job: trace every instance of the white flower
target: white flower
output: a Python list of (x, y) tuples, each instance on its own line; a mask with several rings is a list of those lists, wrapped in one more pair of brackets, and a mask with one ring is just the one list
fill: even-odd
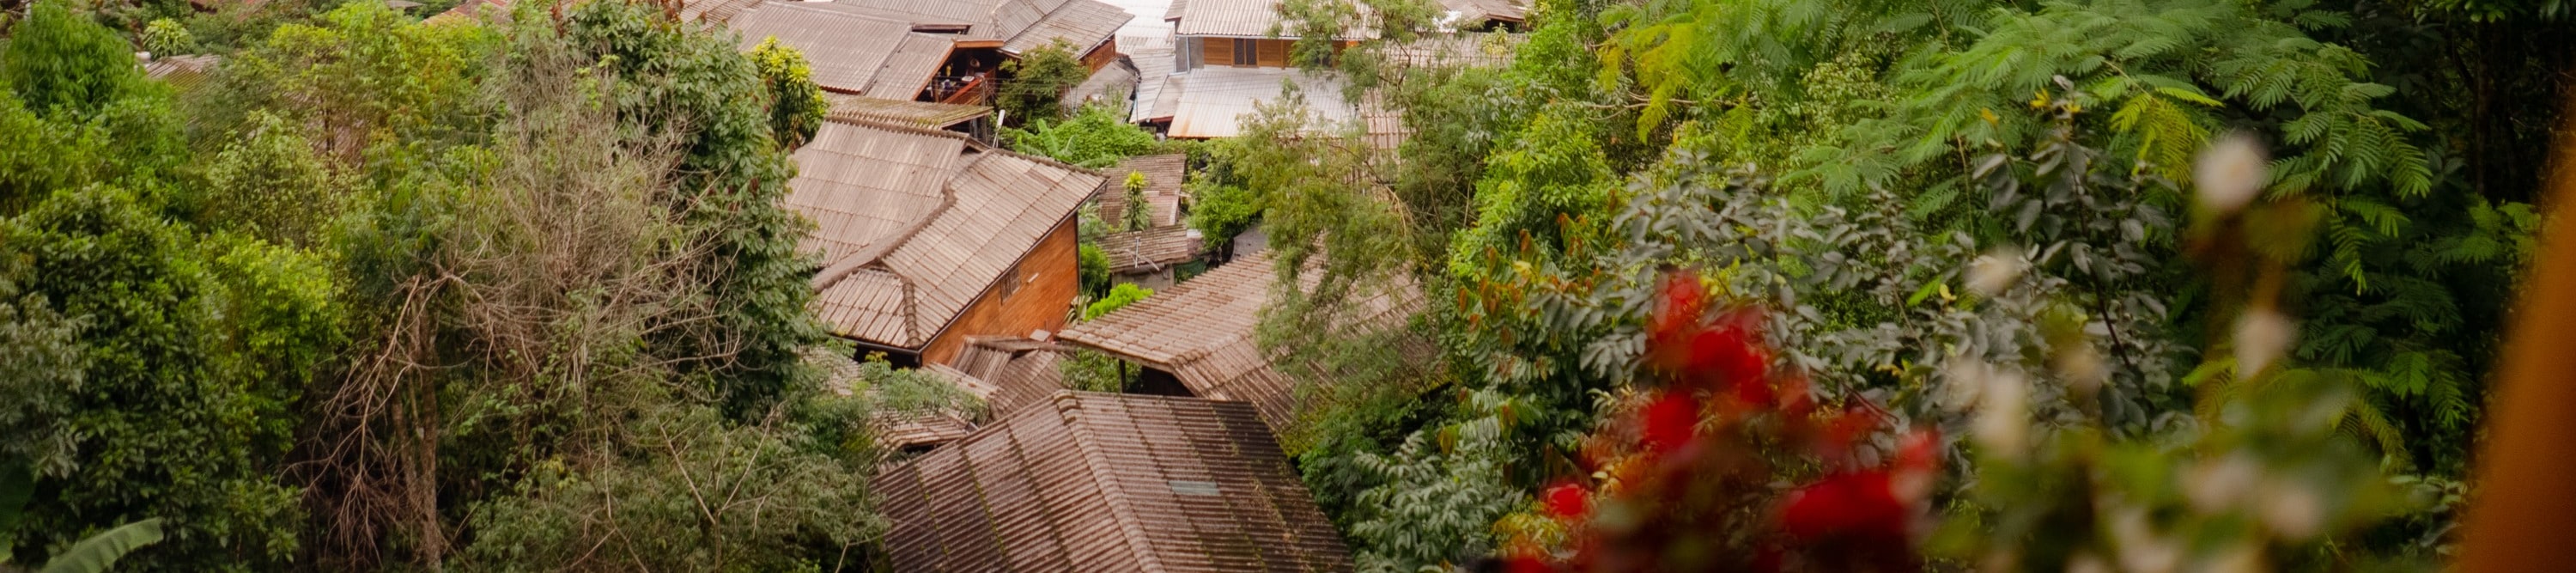
[(2287, 317), (2269, 308), (2258, 308), (2247, 313), (2239, 319), (2234, 340), (2234, 352), (2236, 360), (2236, 374), (2239, 379), (2251, 377), (2289, 349), (2296, 337), (2296, 324)]
[(2261, 573), (2269, 569), (2263, 564), (2260, 548), (2248, 545), (2240, 546), (2226, 550), (2210, 558), (2205, 566), (2200, 570), (2212, 573)]
[(1946, 374), (1939, 402), (1944, 409), (1953, 414), (1965, 413), (1976, 404), (1993, 367), (1981, 361), (1962, 358), (1952, 358), (1944, 369)]
[(2236, 504), (2250, 493), (2260, 476), (2261, 468), (2252, 458), (2240, 453), (2215, 461), (2203, 460), (2187, 471), (2182, 484), (2185, 496), (2194, 509), (2204, 514), (2217, 514), (2232, 510)]
[(2101, 559), (2088, 552), (2078, 552), (2070, 558), (2064, 570), (2068, 573), (2115, 573), (2113, 569)]
[(2143, 509), (2132, 507), (2122, 507), (2115, 514), (2111, 527), (2118, 551), (2117, 556), (2123, 570), (2132, 573), (2172, 573), (2179, 565), (2183, 556), (2182, 546), (2154, 535), (2147, 512)]
[(2302, 484), (2275, 479), (2266, 481), (2256, 509), (2260, 520), (2283, 538), (2292, 541), (2301, 541), (2314, 537), (2322, 530), (2326, 516), (2324, 502), (2313, 489)]
[(1994, 296), (2008, 288), (2018, 279), (2027, 265), (2019, 252), (2011, 249), (2002, 249), (1984, 254), (1972, 261), (1966, 273), (1965, 284), (1970, 290), (1984, 296)]
[(2200, 154), (2195, 167), (2195, 179), (2200, 203), (2217, 213), (2231, 213), (2249, 204), (2257, 195), (2268, 178), (2268, 160), (2260, 143), (2251, 135), (2240, 132), (2223, 136), (2209, 146)]
[(2098, 389), (2102, 381), (2107, 377), (2108, 369), (2102, 354), (2089, 343), (2078, 343), (2071, 348), (2056, 355), (2053, 364), (2058, 374), (2063, 377), (2080, 396), (2090, 396)]
[(2017, 458), (2024, 449), (2028, 423), (2027, 386), (2022, 376), (2012, 371), (2000, 371), (1988, 375), (1982, 388), (1979, 409), (1973, 422), (1972, 436), (1980, 447), (1998, 455)]

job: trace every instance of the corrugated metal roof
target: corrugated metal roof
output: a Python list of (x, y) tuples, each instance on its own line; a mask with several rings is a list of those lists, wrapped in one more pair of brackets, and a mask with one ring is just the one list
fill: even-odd
[(832, 103), (826, 119), (849, 122), (891, 124), (934, 129), (942, 129), (971, 121), (992, 114), (990, 107), (888, 99), (844, 94), (827, 93), (826, 98)]
[(1174, 49), (1168, 42), (1160, 45), (1129, 45), (1122, 41), (1122, 49), (1136, 68), (1139, 77), (1129, 119), (1132, 123), (1170, 117), (1170, 112), (1177, 103), (1177, 98), (1169, 100), (1167, 106), (1163, 96), (1165, 86), (1171, 81), (1175, 60)]
[(1102, 236), (1099, 242), (1101, 250), (1109, 257), (1111, 272), (1122, 273), (1163, 270), (1173, 265), (1195, 259), (1202, 250), (1202, 238), (1192, 235), (1192, 229), (1176, 225), (1137, 231), (1109, 233)]
[(910, 23), (809, 6), (805, 2), (769, 1), (731, 18), (726, 25), (740, 33), (738, 49), (749, 50), (771, 36), (803, 53), (811, 68), (811, 78), (826, 90), (902, 100), (912, 100), (944, 61), (952, 43), (948, 37), (910, 32)]
[(182, 91), (191, 89), (204, 82), (207, 73), (220, 65), (221, 57), (216, 55), (180, 55), (158, 57), (143, 65), (146, 78), (162, 81)]
[(1011, 412), (1040, 401), (1065, 388), (1060, 365), (1066, 349), (1054, 343), (1021, 338), (991, 338), (977, 337), (970, 340), (955, 361), (955, 368), (988, 382), (997, 389), (986, 401), (995, 412)]
[(1281, 98), (1283, 81), (1294, 82), (1305, 96), (1308, 111), (1318, 116), (1317, 129), (1330, 131), (1355, 118), (1355, 110), (1341, 99), (1343, 84), (1338, 78), (1293, 69), (1264, 68), (1207, 67), (1174, 77), (1187, 79), (1177, 85), (1166, 85), (1160, 96), (1176, 99), (1167, 136), (1178, 138), (1211, 138), (1232, 137), (1240, 134), (1239, 117), (1255, 112), (1257, 104)]
[(834, 0), (828, 4), (876, 16), (927, 25), (967, 25), (967, 31), (953, 38), (979, 40), (1004, 40), (1003, 51), (1014, 55), (1062, 39), (1082, 51), (1110, 39), (1133, 16), (1118, 8), (1095, 0)]
[[(1005, 53), (1018, 54), (1061, 41), (1071, 46), (1076, 55), (1111, 38), (1133, 15), (1114, 6), (1093, 0), (1063, 0), (1060, 4), (1027, 24), (1016, 29), (1002, 48)], [(1033, 6), (1043, 4), (1043, 0), (1010, 0), (1003, 5), (1004, 10), (997, 11), (997, 16), (1013, 13), (1008, 10), (1015, 6)], [(1010, 20), (1001, 25), (1007, 30), (1014, 29), (1009, 25), (1018, 20)]]
[(684, 22), (701, 22), (718, 25), (725, 24), (741, 13), (760, 4), (765, 0), (686, 0), (681, 4), (680, 19)]
[(815, 279), (818, 313), (836, 334), (901, 348), (917, 348), (944, 327), (1079, 205), (1103, 181), (1099, 175), (1049, 161), (971, 145), (958, 133), (832, 121), (793, 156), (799, 168), (786, 204), (815, 221), (818, 227), (800, 246), (822, 254), (827, 266)]
[[(1299, 413), (1294, 380), (1274, 368), (1271, 358), (1260, 351), (1255, 333), (1260, 314), (1278, 280), (1274, 260), (1267, 251), (1234, 260), (1173, 287), (1092, 320), (1068, 327), (1060, 336), (1066, 343), (1093, 348), (1170, 372), (1197, 397), (1251, 401), (1269, 423), (1283, 431), (1293, 426)], [(1350, 300), (1353, 317), (1386, 325), (1400, 322), (1420, 307), (1419, 293), (1408, 284), (1391, 291)], [(1314, 289), (1321, 272), (1302, 273), (1301, 289)]]
[(1127, 202), (1124, 186), (1129, 173), (1143, 174), (1146, 184), (1143, 193), (1150, 207), (1149, 227), (1165, 227), (1183, 224), (1180, 207), (1183, 202), (1186, 155), (1180, 154), (1129, 157), (1114, 167), (1102, 171), (1105, 180), (1098, 196), (1097, 213), (1100, 220), (1111, 222), (1113, 226), (1123, 221)]
[(1061, 101), (1067, 112), (1077, 111), (1081, 106), (1099, 103), (1108, 103), (1124, 106), (1129, 105), (1130, 98), (1135, 93), (1139, 77), (1136, 68), (1124, 58), (1119, 58), (1095, 71), (1081, 83), (1066, 92)]
[[(1280, 14), (1281, 0), (1175, 0), (1166, 19), (1175, 19), (1175, 34), (1179, 36), (1212, 36), (1258, 38), (1271, 37), (1275, 26), (1279, 38), (1296, 38), (1295, 30), (1288, 29)], [(1374, 12), (1367, 3), (1353, 2), (1352, 7), (1356, 9), (1360, 17), (1336, 39), (1357, 40), (1377, 37), (1374, 30), (1357, 22), (1366, 22)]]
[(893, 569), (904, 571), (1311, 571), (1336, 572), (1354, 569), (1347, 550), (1251, 407), (1240, 402), (1063, 391), (961, 441), (882, 471), (873, 481), (884, 502), (881, 507), (891, 526), (885, 542)]
[(1497, 20), (1512, 22), (1525, 21), (1527, 9), (1526, 3), (1519, 0), (1440, 0), (1444, 7), (1472, 21)]

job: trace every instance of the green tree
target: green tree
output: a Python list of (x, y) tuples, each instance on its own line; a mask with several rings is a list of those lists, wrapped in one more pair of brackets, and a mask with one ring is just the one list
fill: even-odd
[(1154, 290), (1137, 286), (1131, 283), (1120, 283), (1109, 289), (1106, 295), (1085, 306), (1081, 314), (1083, 320), (1088, 321), (1132, 304), (1154, 294)]
[(128, 192), (96, 187), (58, 196), (0, 225), (12, 265), (8, 281), (27, 286), (25, 302), (44, 301), (52, 314), (78, 317), (79, 365), (72, 386), (11, 392), (53, 394), (6, 407), (35, 408), (37, 413), (0, 416), (35, 423), (24, 435), (34, 444), (55, 444), (51, 462), (38, 464), (38, 488), (30, 519), (8, 539), (20, 555), (39, 555), (91, 531), (147, 516), (171, 516), (175, 538), (155, 551), (129, 558), (148, 570), (254, 570), (282, 564), (296, 549), (297, 489), (279, 483), (276, 469), (292, 437), (287, 408), (336, 349), (340, 335), (326, 275), (311, 258), (248, 240), (204, 241), (146, 211)]
[(1152, 210), (1145, 194), (1148, 183), (1141, 172), (1129, 172), (1122, 183), (1123, 199), (1128, 207), (1122, 212), (1123, 218), (1122, 227), (1127, 231), (1140, 231), (1152, 227)]
[(769, 37), (754, 48), (750, 54), (769, 96), (770, 121), (774, 136), (781, 146), (792, 149), (811, 139), (820, 126), (830, 106), (821, 88), (810, 79), (810, 67), (801, 52), (777, 42), (776, 37)]
[(1139, 127), (1126, 122), (1123, 117), (1103, 107), (1093, 106), (1083, 109), (1071, 118), (1060, 121), (1032, 118), (1021, 128), (1005, 128), (1002, 135), (1015, 151), (1042, 156), (1091, 169), (1106, 169), (1127, 158), (1152, 152), (1156, 144), (1155, 136)]
[(79, 120), (93, 117), (130, 92), (141, 77), (134, 63), (133, 48), (110, 30), (69, 11), (63, 3), (47, 2), (31, 6), (24, 21), (14, 24), (5, 52), (0, 52), (0, 78), (27, 108), (48, 115), (66, 114)]
[(1064, 117), (1063, 95), (1086, 79), (1091, 71), (1078, 58), (1075, 46), (1059, 41), (1022, 52), (1017, 59), (1004, 62), (1000, 71), (1003, 78), (994, 95), (995, 104), (1010, 121), (1021, 124), (1060, 120)]

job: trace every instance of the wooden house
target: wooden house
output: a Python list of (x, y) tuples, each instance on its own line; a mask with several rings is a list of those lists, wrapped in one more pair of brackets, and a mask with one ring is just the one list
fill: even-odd
[(985, 146), (955, 132), (830, 119), (793, 157), (800, 169), (785, 203), (818, 225), (799, 248), (821, 253), (825, 266), (812, 280), (818, 314), (835, 335), (858, 342), (863, 351), (883, 351), (898, 365), (946, 364), (957, 355), (972, 336), (1044, 336), (1062, 327), (1078, 287), (1076, 214), (1079, 203), (1096, 191), (1104, 178), (1088, 170)]
[(1355, 568), (1348, 550), (1250, 404), (1242, 402), (1065, 391), (1011, 414), (961, 440), (885, 469), (872, 480), (890, 528), (884, 542), (893, 571), (1137, 572), (1188, 571), (1350, 571)]

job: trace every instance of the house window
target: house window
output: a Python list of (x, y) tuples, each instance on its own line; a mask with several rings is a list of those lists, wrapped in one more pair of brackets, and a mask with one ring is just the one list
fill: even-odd
[(1250, 66), (1257, 65), (1256, 55), (1257, 45), (1256, 40), (1238, 38), (1233, 40), (1233, 64), (1239, 66)]

